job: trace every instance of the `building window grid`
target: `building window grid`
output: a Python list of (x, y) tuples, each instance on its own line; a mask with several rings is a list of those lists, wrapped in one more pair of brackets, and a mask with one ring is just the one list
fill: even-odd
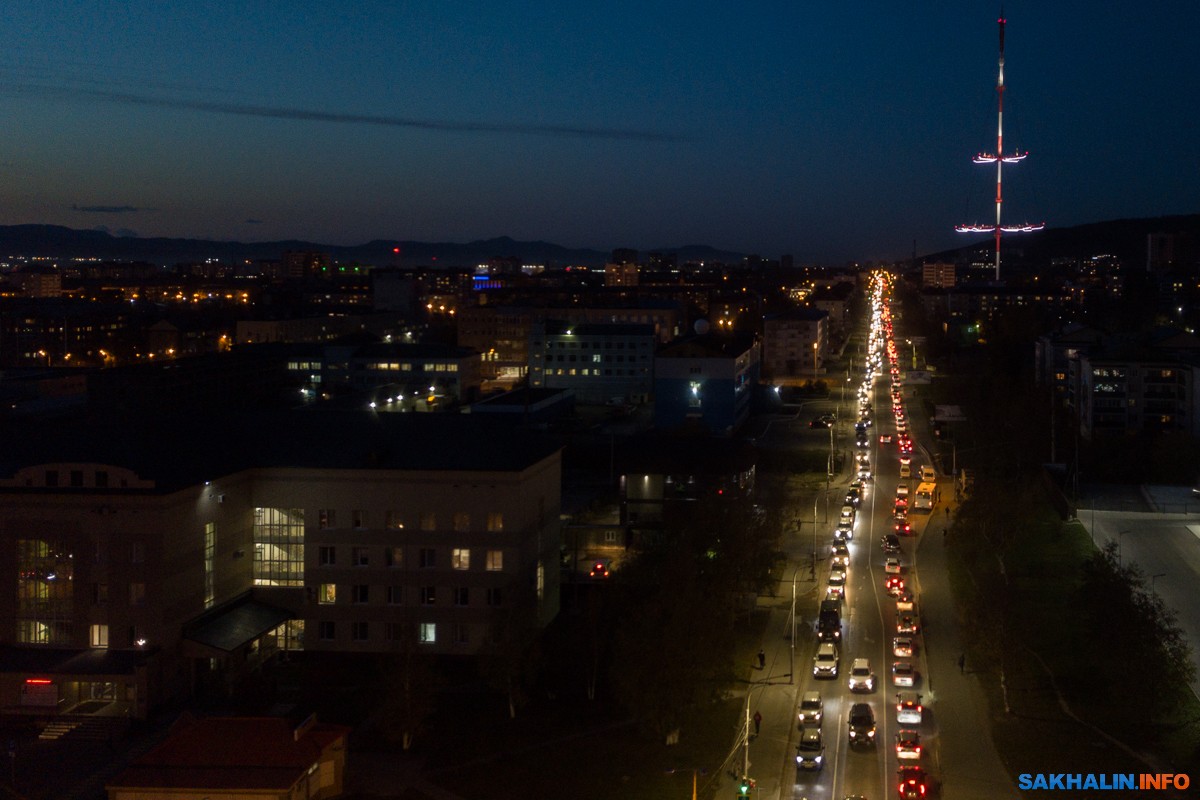
[(304, 577), (304, 510), (300, 509), (255, 508), (253, 541), (255, 545), (254, 585), (302, 586)]
[(216, 522), (205, 523), (204, 534), (204, 608), (210, 608), (215, 602), (215, 561), (216, 539)]

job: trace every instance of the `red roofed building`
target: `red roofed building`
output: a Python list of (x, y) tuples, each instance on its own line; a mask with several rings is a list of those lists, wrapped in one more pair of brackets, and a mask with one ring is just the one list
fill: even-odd
[(224, 800), (251, 798), (258, 800), (319, 800), (341, 796), (344, 784), (346, 740), (350, 727), (316, 722), (315, 714), (296, 727), (285, 718), (249, 717), (196, 719), (185, 714), (175, 726), (165, 741), (129, 766), (106, 786), (109, 800), (145, 800), (168, 797), (174, 800), (196, 800), (218, 796)]

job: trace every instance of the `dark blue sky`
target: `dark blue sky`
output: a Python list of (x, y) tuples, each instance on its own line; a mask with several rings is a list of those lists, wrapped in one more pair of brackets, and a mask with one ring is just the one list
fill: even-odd
[[(508, 2), (80, 2), (10, 4), (0, 39), (0, 92), (5, 132), (0, 160), (0, 224), (46, 223), (136, 231), (139, 235), (254, 240), (298, 238), (349, 245), (375, 238), (460, 241), (503, 235), (602, 249), (625, 245), (642, 249), (698, 243), (774, 256), (789, 251), (802, 261), (889, 258), (964, 244), (953, 224), (991, 220), (995, 170), (970, 164), (973, 153), (994, 150), (998, 3), (976, 1), (913, 3)], [(1041, 221), (1057, 227), (1108, 219), (1200, 211), (1200, 73), (1194, 59), (1200, 4), (1177, 1), (1043, 2), (1007, 2), (1005, 147), (1032, 151), (1028, 161), (1005, 171), (1006, 221)]]

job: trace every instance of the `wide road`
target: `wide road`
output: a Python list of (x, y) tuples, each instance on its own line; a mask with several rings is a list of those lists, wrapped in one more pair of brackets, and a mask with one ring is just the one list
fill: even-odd
[[(825, 721), (822, 727), (826, 749), (826, 768), (818, 773), (797, 773), (793, 797), (812, 800), (835, 799), (853, 793), (875, 798), (894, 796), (897, 761), (894, 745), (895, 734), (900, 728), (896, 720), (896, 689), (892, 686), (890, 668), (894, 658), (891, 650), (896, 618), (895, 600), (886, 593), (881, 536), (891, 532), (896, 488), (900, 481), (897, 444), (879, 442), (880, 433), (896, 434), (884, 377), (876, 381), (877, 408), (888, 409), (875, 414), (876, 423), (871, 429), (867, 453), (876, 476), (868, 485), (849, 546), (851, 561), (847, 585), (839, 677), (835, 680), (812, 678), (810, 669), (804, 673), (802, 690), (820, 690), (825, 701)], [(876, 745), (852, 748), (848, 741), (848, 715), (852, 703), (864, 702), (871, 706), (876, 720)], [(847, 681), (853, 659), (868, 658), (876, 677), (876, 689), (871, 692), (850, 693)], [(916, 536), (901, 538), (903, 577), (911, 582), (915, 576)], [(912, 661), (920, 673), (914, 692), (924, 695), (925, 656), (917, 635), (918, 651)], [(916, 727), (924, 738), (935, 738), (935, 727), (928, 721)], [(915, 532), (924, 528), (928, 515), (912, 514)], [(830, 547), (834, 525), (830, 523), (822, 548)], [(930, 770), (928, 757), (921, 761)], [(826, 561), (824, 576), (830, 571)]]

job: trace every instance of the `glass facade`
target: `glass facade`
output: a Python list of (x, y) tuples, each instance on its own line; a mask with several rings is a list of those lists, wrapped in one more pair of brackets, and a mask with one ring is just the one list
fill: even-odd
[(18, 643), (66, 646), (72, 645), (73, 589), (73, 557), (64, 543), (35, 539), (18, 539), (16, 544), (18, 584), (17, 589), (16, 637)]
[(255, 547), (254, 562), (254, 584), (266, 586), (302, 586), (304, 577), (304, 509), (255, 508), (253, 538)]

